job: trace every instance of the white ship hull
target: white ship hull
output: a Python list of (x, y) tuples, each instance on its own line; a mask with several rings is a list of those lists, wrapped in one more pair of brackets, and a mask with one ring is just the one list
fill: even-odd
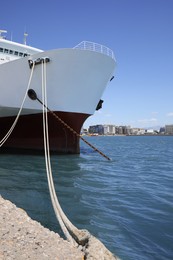
[[(79, 133), (83, 124), (87, 117), (93, 114), (109, 80), (111, 79), (115, 66), (115, 60), (109, 56), (99, 52), (74, 48), (72, 49), (60, 49), (43, 52), (39, 52), (33, 55), (23, 58), (4, 63), (0, 65), (0, 88), (1, 92), (0, 99), (0, 138), (3, 138), (4, 134), (8, 131), (20, 108), (24, 97), (26, 93), (31, 71), (28, 60), (36, 61), (40, 58), (48, 57), (50, 61), (46, 63), (46, 83), (48, 106), (50, 110), (54, 111), (57, 115), (61, 116), (64, 121)], [(11, 150), (23, 150), (30, 151), (32, 150), (39, 151), (43, 150), (42, 129), (42, 106), (37, 100), (33, 101), (27, 96), (23, 106), (20, 118), (15, 129), (1, 150), (6, 150), (7, 148)], [(49, 119), (50, 125), (49, 127), (51, 150), (56, 152), (71, 153), (79, 153), (79, 140), (71, 133), (60, 124), (57, 124), (50, 114)], [(36, 92), (39, 99), (42, 100), (42, 64), (37, 64), (34, 68), (30, 88)]]

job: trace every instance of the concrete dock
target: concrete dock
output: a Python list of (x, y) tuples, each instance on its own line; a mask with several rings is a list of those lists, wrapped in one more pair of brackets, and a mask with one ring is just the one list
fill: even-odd
[(113, 255), (99, 240), (90, 234), (90, 237), (87, 244), (83, 247), (77, 245), (75, 246), (70, 243), (62, 238), (56, 233), (48, 229), (43, 227), (40, 223), (31, 219), (23, 209), (17, 208), (14, 204), (7, 200), (3, 199), (0, 194), (0, 260), (28, 260), (26, 259), (35, 260), (102, 260), (120, 260), (117, 256)]
[(35, 260), (80, 260), (84, 259), (84, 255), (80, 249), (76, 247), (72, 246), (72, 244), (63, 239), (56, 233), (45, 228), (40, 224), (29, 217), (25, 211), (17, 207), (9, 201), (3, 199), (0, 195), (0, 260), (28, 260), (26, 259)]

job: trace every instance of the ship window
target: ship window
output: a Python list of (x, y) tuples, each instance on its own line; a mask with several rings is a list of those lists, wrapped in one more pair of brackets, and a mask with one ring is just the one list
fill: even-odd
[(18, 57), (18, 51), (16, 51), (15, 50), (14, 55), (17, 55)]
[(9, 53), (12, 54), (13, 54), (13, 50), (9, 50)]
[(24, 53), (24, 57), (28, 56), (28, 54), (26, 53)]
[(10, 50), (6, 49), (5, 48), (4, 53), (8, 53), (9, 51)]
[(23, 54), (22, 51), (21, 53), (20, 51), (19, 56), (21, 56), (22, 58)]
[(0, 52), (3, 52), (3, 48), (0, 48)]

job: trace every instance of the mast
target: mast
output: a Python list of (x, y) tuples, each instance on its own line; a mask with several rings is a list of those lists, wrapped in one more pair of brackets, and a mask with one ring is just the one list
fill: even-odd
[(24, 36), (24, 45), (26, 45), (26, 40), (28, 35), (25, 31)]

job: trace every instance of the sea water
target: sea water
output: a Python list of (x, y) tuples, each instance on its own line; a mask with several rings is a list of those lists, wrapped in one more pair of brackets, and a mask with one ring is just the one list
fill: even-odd
[[(80, 229), (86, 229), (104, 243), (107, 248), (122, 259), (127, 260), (164, 260), (173, 259), (173, 136), (99, 136), (95, 137), (86, 137), (87, 140), (112, 159), (108, 161), (81, 141), (81, 155), (75, 155), (59, 156), (57, 155), (51, 156), (51, 163), (57, 195), (64, 211), (72, 223)], [(0, 154), (0, 194), (6, 199), (10, 200), (20, 207), (27, 211), (28, 215), (50, 229), (63, 235), (55, 216), (50, 199), (46, 176), (45, 163), (44, 156), (14, 155), (4, 155)]]

